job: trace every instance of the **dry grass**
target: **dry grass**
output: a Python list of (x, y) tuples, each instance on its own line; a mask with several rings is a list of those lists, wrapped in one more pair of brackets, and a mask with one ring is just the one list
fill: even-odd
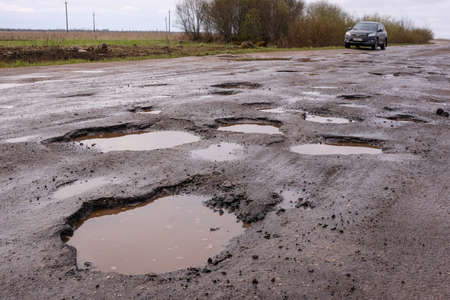
[(97, 32), (85, 31), (73, 31), (69, 32), (61, 31), (43, 31), (0, 31), (0, 41), (19, 41), (52, 40), (163, 40), (167, 39), (179, 41), (185, 38), (183, 33), (171, 33), (167, 34), (164, 32), (148, 32), (102, 31)]

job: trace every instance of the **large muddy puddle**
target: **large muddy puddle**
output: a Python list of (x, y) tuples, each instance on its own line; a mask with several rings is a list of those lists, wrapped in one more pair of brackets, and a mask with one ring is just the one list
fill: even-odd
[(252, 124), (238, 124), (234, 125), (229, 125), (223, 126), (218, 128), (219, 131), (225, 131), (232, 132), (247, 133), (268, 134), (272, 135), (275, 134), (282, 134), (282, 133), (278, 127), (272, 125)]
[(241, 234), (245, 230), (243, 224), (238, 222), (234, 215), (226, 213), (221, 215), (202, 204), (207, 198), (201, 196), (187, 195), (161, 197), (153, 201), (131, 208), (126, 208), (98, 211), (79, 224), (73, 236), (66, 242), (77, 249), (77, 262), (82, 269), (88, 262), (93, 263), (95, 268), (105, 272), (115, 272), (129, 274), (162, 273), (190, 267), (196, 267), (204, 265), (209, 257), (213, 257), (221, 252), (232, 238)]
[(103, 152), (120, 151), (145, 151), (159, 149), (166, 149), (189, 143), (200, 141), (200, 137), (183, 131), (160, 131), (156, 132), (146, 132), (124, 133), (112, 133), (102, 134), (88, 138), (84, 137), (77, 140), (78, 142)]
[(350, 143), (339, 143), (337, 144), (307, 144), (294, 146), (290, 147), (290, 151), (301, 154), (308, 155), (344, 155), (367, 154), (381, 154), (383, 150), (377, 147), (366, 144)]
[(347, 124), (353, 122), (350, 120), (345, 118), (331, 117), (325, 117), (309, 114), (307, 114), (305, 118), (306, 121), (314, 122), (318, 123), (333, 124)]
[(230, 161), (238, 159), (242, 156), (242, 154), (244, 147), (238, 144), (232, 143), (222, 143), (213, 145), (205, 149), (195, 150), (191, 152), (192, 157), (196, 159), (200, 159), (204, 160), (220, 162)]
[(80, 180), (63, 186), (56, 191), (53, 195), (54, 199), (61, 200), (66, 199), (71, 197), (79, 195), (85, 192), (92, 191), (108, 184), (110, 184), (114, 181), (104, 177), (99, 177), (87, 180)]

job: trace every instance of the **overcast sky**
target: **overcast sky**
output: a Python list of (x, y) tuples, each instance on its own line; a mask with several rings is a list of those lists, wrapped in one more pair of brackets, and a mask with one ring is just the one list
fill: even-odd
[[(92, 27), (92, 14), (95, 10), (97, 21), (97, 27), (102, 29), (121, 30), (165, 30), (165, 19), (170, 8), (173, 11), (178, 0), (68, 0), (69, 6), (69, 22), (71, 28), (87, 29)], [(450, 38), (450, 23), (448, 15), (450, 11), (450, 0), (327, 0), (337, 4), (353, 15), (361, 16), (367, 14), (379, 13), (383, 15), (390, 15), (396, 18), (406, 18), (413, 21), (417, 25), (430, 27), (437, 37)], [(0, 28), (60, 29), (65, 27), (64, 0), (0, 0)], [(305, 2), (314, 2), (317, 0), (308, 0)], [(173, 25), (175, 19), (172, 15)]]

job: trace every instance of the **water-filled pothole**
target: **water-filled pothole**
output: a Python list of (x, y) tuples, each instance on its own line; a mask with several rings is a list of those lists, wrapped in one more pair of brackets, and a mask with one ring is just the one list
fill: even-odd
[(165, 149), (174, 147), (185, 144), (199, 141), (201, 137), (182, 131), (160, 131), (156, 132), (144, 132), (122, 133), (108, 133), (87, 137), (76, 138), (75, 140), (90, 147), (93, 147), (103, 152), (120, 151), (146, 151), (158, 149)]
[(213, 88), (232, 89), (237, 89), (235, 88), (244, 89), (256, 89), (261, 87), (261, 84), (257, 83), (249, 82), (229, 82), (225, 83), (213, 85), (212, 86)]
[(366, 154), (382, 154), (382, 149), (368, 144), (364, 144), (347, 142), (341, 142), (343, 143), (327, 144), (307, 144), (294, 146), (290, 147), (290, 151), (301, 154), (308, 155), (343, 155)]
[(427, 123), (427, 122), (416, 117), (412, 115), (404, 114), (397, 114), (399, 115), (389, 116), (391, 117), (386, 117), (386, 119), (394, 121), (402, 122), (406, 122), (423, 123)]
[(195, 158), (212, 161), (216, 161), (220, 162), (236, 160), (241, 156), (244, 147), (238, 144), (234, 143), (222, 143), (213, 145), (205, 149), (195, 150), (191, 152), (192, 156)]
[(353, 108), (366, 108), (369, 106), (359, 104), (351, 103), (341, 103), (343, 104), (339, 104), (339, 106)]
[(226, 125), (218, 128), (219, 131), (237, 132), (244, 133), (271, 134), (269, 135), (278, 134), (282, 134), (282, 133), (279, 128), (279, 127), (273, 125), (257, 124), (235, 124), (233, 125)]
[(226, 213), (220, 214), (207, 207), (203, 204), (205, 197), (191, 195), (165, 196), (164, 197), (130, 208), (113, 209), (97, 211), (78, 225), (72, 237), (66, 242), (77, 249), (77, 261), (80, 267), (86, 266), (87, 261), (93, 263), (95, 267), (102, 271), (129, 274), (162, 273), (205, 264), (207, 259), (220, 253), (232, 238), (244, 232), (244, 225), (238, 222), (234, 215)]
[(345, 118), (331, 117), (324, 117), (315, 115), (307, 114), (306, 115), (305, 120), (307, 121), (319, 123), (334, 124), (347, 124), (353, 122), (350, 120)]
[(210, 94), (213, 95), (229, 96), (234, 95), (239, 93), (239, 91), (231, 90), (214, 90), (216, 91), (211, 91)]
[(348, 94), (344, 95), (339, 95), (338, 98), (349, 100), (356, 100), (363, 99), (367, 99), (372, 97), (371, 95), (361, 94)]
[(287, 112), (287, 110), (285, 108), (281, 107), (276, 107), (278, 108), (264, 109), (259, 111), (266, 113), (282, 114)]

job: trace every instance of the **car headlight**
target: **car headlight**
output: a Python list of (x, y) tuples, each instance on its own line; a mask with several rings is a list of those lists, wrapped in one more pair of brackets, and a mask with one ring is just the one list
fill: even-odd
[(351, 33), (350, 32), (346, 32), (345, 36), (348, 37), (352, 36), (351, 35)]
[(376, 33), (371, 33), (367, 36), (370, 37), (375, 37), (376, 35)]

